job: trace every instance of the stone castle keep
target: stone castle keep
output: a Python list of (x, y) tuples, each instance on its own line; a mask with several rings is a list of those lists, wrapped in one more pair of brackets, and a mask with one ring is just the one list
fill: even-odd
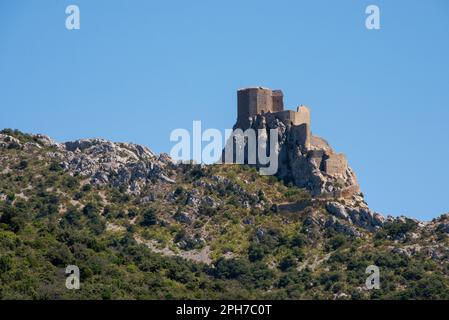
[(234, 127), (246, 130), (250, 128), (255, 129), (270, 129), (275, 128), (279, 129), (280, 148), (279, 153), (279, 169), (276, 175), (280, 178), (294, 183), (298, 186), (310, 189), (314, 195), (327, 195), (339, 197), (348, 197), (360, 192), (355, 175), (349, 167), (345, 154), (334, 152), (330, 145), (322, 138), (312, 135), (310, 111), (306, 106), (302, 105), (293, 110), (284, 110), (283, 92), (279, 90), (273, 90), (261, 87), (251, 87), (237, 90), (237, 121)]
[(283, 93), (281, 90), (273, 90), (266, 88), (257, 87), (253, 88), (246, 88), (238, 90), (238, 120), (244, 121), (246, 119), (261, 114), (271, 114), (284, 122), (290, 122), (294, 125), (308, 124), (310, 127), (310, 113), (307, 107), (303, 106), (298, 107), (296, 111), (288, 110), (284, 110)]
[(251, 120), (259, 115), (263, 115), (268, 121), (277, 119), (287, 126), (291, 126), (297, 137), (300, 143), (306, 147), (310, 145), (311, 141), (310, 120), (310, 112), (308, 108), (302, 105), (297, 107), (296, 111), (290, 110), (284, 110), (283, 93), (281, 90), (273, 90), (261, 87), (252, 87), (238, 90), (237, 96), (238, 108), (238, 113), (237, 126), (246, 129), (251, 125)]

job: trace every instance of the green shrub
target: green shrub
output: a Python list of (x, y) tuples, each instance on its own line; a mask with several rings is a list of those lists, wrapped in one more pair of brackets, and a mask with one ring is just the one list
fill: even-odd
[(289, 256), (291, 255), (285, 257), (280, 261), (279, 265), (279, 269), (284, 272), (296, 267), (297, 263), (296, 259), (292, 256)]
[(249, 248), (248, 251), (248, 257), (251, 262), (258, 261), (262, 260), (264, 257), (266, 253), (266, 247), (263, 246), (259, 244), (252, 243)]
[(150, 226), (158, 224), (157, 223), (157, 219), (156, 214), (154, 209), (147, 209), (143, 214), (142, 221), (141, 219), (140, 225), (146, 227)]
[(347, 241), (346, 237), (344, 235), (338, 234), (336, 235), (330, 239), (329, 244), (332, 249), (335, 250), (345, 245)]

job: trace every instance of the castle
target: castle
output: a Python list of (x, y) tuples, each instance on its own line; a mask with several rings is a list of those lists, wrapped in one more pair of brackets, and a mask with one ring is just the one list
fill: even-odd
[(309, 146), (311, 141), (310, 120), (310, 112), (308, 108), (302, 105), (298, 107), (296, 111), (290, 110), (284, 110), (283, 93), (281, 90), (273, 90), (261, 87), (251, 87), (238, 90), (237, 94), (238, 110), (237, 127), (246, 129), (251, 125), (250, 120), (259, 115), (263, 115), (269, 121), (275, 118), (282, 122), (286, 125), (290, 125), (300, 138), (302, 146)]
[[(276, 128), (280, 122), (285, 126), (286, 130), (282, 135), (279, 157), (280, 166), (277, 176), (285, 179), (285, 177), (292, 178), (296, 185), (312, 189), (314, 194), (326, 194), (336, 196), (348, 196), (359, 193), (359, 189), (355, 175), (349, 167), (345, 154), (335, 152), (326, 140), (311, 134), (311, 119), (309, 109), (303, 105), (297, 107), (296, 111), (290, 110), (284, 110), (283, 91), (260, 87), (250, 87), (237, 90), (237, 97), (238, 110), (237, 115), (237, 121), (234, 127), (245, 130), (251, 128)], [(335, 182), (330, 185), (329, 181)]]
[(251, 87), (249, 88), (245, 88), (238, 90), (237, 96), (238, 98), (238, 120), (243, 120), (260, 114), (271, 113), (276, 117), (284, 122), (290, 122), (290, 124), (295, 125), (308, 124), (310, 127), (310, 113), (307, 107), (303, 106), (298, 107), (296, 111), (288, 110), (284, 110), (283, 93), (281, 90), (273, 90), (261, 87)]

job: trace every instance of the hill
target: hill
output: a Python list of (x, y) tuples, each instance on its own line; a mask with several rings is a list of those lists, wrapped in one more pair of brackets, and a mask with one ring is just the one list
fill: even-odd
[[(321, 197), (315, 195), (308, 189), (285, 183), (276, 177), (259, 175), (255, 169), (244, 165), (212, 165), (176, 164), (166, 155), (156, 155), (146, 147), (125, 143), (115, 143), (100, 139), (89, 139), (59, 144), (46, 136), (25, 134), (19, 131), (6, 129), (0, 135), (0, 299), (256, 299), (426, 299), (449, 298), (449, 252), (448, 248), (449, 216), (444, 215), (430, 222), (422, 222), (404, 217), (394, 218), (373, 214), (363, 202), (355, 205), (353, 199)], [(69, 290), (65, 288), (66, 265), (77, 265), (81, 272), (81, 290)], [(380, 289), (366, 290), (366, 269), (370, 264), (380, 267)]]

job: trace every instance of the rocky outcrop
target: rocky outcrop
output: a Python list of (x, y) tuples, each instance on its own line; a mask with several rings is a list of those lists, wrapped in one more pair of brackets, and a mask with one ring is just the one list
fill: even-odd
[(328, 202), (326, 205), (326, 209), (329, 213), (338, 218), (346, 221), (357, 226), (361, 227), (370, 231), (374, 231), (384, 224), (386, 219), (380, 214), (376, 213), (372, 211), (366, 206), (357, 206), (355, 207), (344, 205), (338, 202)]
[(357, 237), (361, 237), (364, 235), (354, 227), (349, 225), (349, 226), (345, 224), (340, 222), (336, 217), (332, 216), (330, 216), (326, 221), (324, 227), (330, 229), (328, 228), (335, 230), (336, 232), (344, 234), (348, 236)]
[[(256, 131), (261, 130), (266, 132), (266, 136), (269, 136), (270, 129), (277, 129), (279, 146), (277, 151), (278, 155), (278, 169), (275, 175), (287, 183), (293, 183), (299, 187), (308, 189), (313, 196), (327, 197), (332, 198), (351, 198), (355, 195), (360, 195), (360, 191), (355, 174), (348, 164), (344, 155), (336, 153), (326, 141), (320, 137), (312, 136), (308, 137), (308, 132), (307, 125), (301, 125), (297, 126), (286, 122), (270, 114), (260, 114), (249, 119), (249, 126), (242, 127), (240, 124), (236, 124), (233, 128), (243, 130), (252, 129)], [(237, 152), (238, 148), (234, 148), (234, 159)], [(245, 154), (245, 163), (248, 163), (247, 154)], [(256, 164), (257, 169), (262, 166)]]
[(5, 148), (17, 148), (22, 147), (22, 145), (18, 139), (6, 134), (1, 134), (0, 132), (0, 149)]
[[(324, 201), (326, 210), (332, 215), (326, 222), (326, 227), (333, 228), (340, 232), (350, 235), (358, 236), (355, 226), (374, 231), (383, 225), (385, 218), (381, 215), (370, 210), (365, 202), (359, 187), (355, 173), (349, 166), (345, 155), (341, 153), (336, 153), (326, 140), (312, 134), (310, 109), (302, 104), (295, 110), (284, 110), (283, 95), (282, 91), (273, 91), (267, 88), (255, 87), (240, 89), (237, 94), (238, 107), (237, 112), (237, 121), (233, 128), (234, 133), (228, 140), (222, 155), (222, 162), (241, 163), (242, 159), (244, 163), (254, 167), (261, 171), (272, 165), (273, 159), (277, 159), (277, 168), (272, 172), (287, 184), (293, 184), (301, 188), (307, 189), (315, 200)], [(275, 211), (301, 211), (311, 203), (288, 203), (275, 205)], [(266, 165), (266, 156), (270, 157), (270, 164)], [(277, 140), (277, 145), (273, 149), (273, 140)], [(269, 154), (264, 154), (265, 150), (269, 150)]]
[(139, 145), (128, 143), (116, 143), (102, 139), (84, 139), (62, 143), (58, 143), (45, 135), (33, 135), (33, 142), (28, 142), (22, 146), (18, 139), (2, 134), (0, 138), (0, 147), (9, 147), (15, 146), (27, 148), (49, 148), (47, 155), (60, 165), (62, 169), (74, 176), (84, 176), (91, 184), (108, 185), (116, 187), (124, 187), (129, 192), (139, 194), (143, 186), (156, 182), (175, 183), (174, 177), (169, 177), (175, 173), (171, 169), (174, 165), (172, 160), (167, 154), (157, 155), (147, 148)]
[[(223, 154), (223, 160), (228, 163), (235, 161), (239, 164), (243, 151), (244, 163), (255, 166), (262, 171), (266, 170), (265, 150), (269, 150), (271, 161), (273, 157), (278, 159), (278, 167), (272, 170), (268, 174), (275, 174), (281, 179), (288, 183), (292, 183), (302, 188), (307, 188), (313, 196), (337, 198), (349, 198), (360, 193), (355, 174), (349, 166), (344, 154), (336, 153), (324, 139), (312, 135), (311, 128), (311, 117), (309, 108), (302, 105), (293, 110), (284, 110), (283, 95), (281, 90), (273, 90), (261, 87), (251, 87), (238, 90), (237, 95), (237, 120), (234, 126), (234, 134), (238, 135), (229, 139)], [(273, 138), (277, 138), (278, 146), (273, 150)], [(253, 136), (255, 132), (257, 138), (255, 143)], [(239, 136), (239, 132), (244, 132), (243, 137)], [(232, 153), (234, 159), (229, 159)]]

